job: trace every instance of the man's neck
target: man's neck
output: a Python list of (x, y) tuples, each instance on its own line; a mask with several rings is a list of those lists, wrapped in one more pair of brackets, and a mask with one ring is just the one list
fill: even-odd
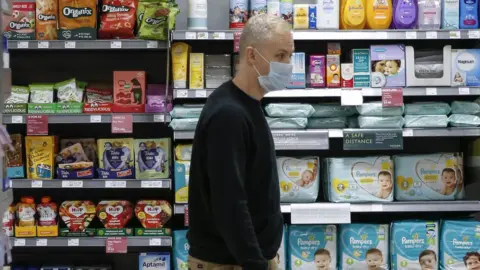
[[(253, 81), (248, 79), (245, 75), (240, 72), (238, 72), (237, 76), (234, 77), (232, 81), (236, 86), (248, 95), (257, 100), (261, 100), (263, 98), (264, 94), (264, 89), (259, 86), (258, 81)], [(257, 78), (254, 79), (257, 80)]]

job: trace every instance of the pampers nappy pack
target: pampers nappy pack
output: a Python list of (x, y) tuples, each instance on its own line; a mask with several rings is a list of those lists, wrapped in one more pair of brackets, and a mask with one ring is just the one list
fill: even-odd
[(467, 220), (449, 221), (451, 220), (442, 222), (441, 231), (441, 238), (439, 262), (440, 262), (440, 269), (449, 270), (480, 269), (480, 222), (473, 220)]
[(451, 75), (451, 86), (480, 86), (480, 49), (454, 49), (451, 53), (452, 66)]
[(405, 221), (393, 222), (391, 226), (391, 246), (390, 248), (392, 269), (399, 270), (417, 270), (438, 269), (439, 239), (438, 235), (439, 231), (438, 222), (414, 220), (416, 221)]
[(394, 157), (395, 171), (395, 200), (454, 200), (456, 194), (460, 188), (458, 186), (463, 186), (463, 181), (458, 181), (459, 175), (463, 176), (462, 167), (458, 165), (463, 163), (461, 153), (434, 153), (436, 154), (416, 155), (400, 155)]
[(339, 269), (346, 270), (352, 270), (363, 269), (374, 270), (378, 269), (389, 270), (389, 225), (385, 224), (341, 224), (339, 231)]
[(290, 225), (288, 233), (288, 251), (289, 269), (294, 270), (309, 270), (314, 269), (333, 270), (337, 269), (337, 230), (335, 225)]
[(390, 156), (372, 156), (373, 157), (337, 158), (329, 158), (325, 160), (326, 168), (325, 186), (329, 201), (336, 202), (370, 202), (377, 201), (382, 202), (393, 201), (393, 165)]
[(187, 238), (186, 239), (187, 230), (175, 230), (173, 234), (174, 245), (173, 249), (174, 269), (177, 270), (187, 270), (188, 268), (188, 254), (190, 246), (189, 245)]
[(289, 157), (277, 157), (277, 167), (280, 185), (281, 198), (281, 202), (296, 203), (304, 203), (315, 202), (317, 198), (319, 190), (319, 157), (313, 157), (297, 158)]
[(275, 262), (277, 263), (277, 270), (286, 270), (287, 268), (287, 248), (285, 243), (286, 243), (287, 232), (287, 228), (286, 224), (283, 228), (283, 232), (281, 244), (279, 249), (275, 258)]

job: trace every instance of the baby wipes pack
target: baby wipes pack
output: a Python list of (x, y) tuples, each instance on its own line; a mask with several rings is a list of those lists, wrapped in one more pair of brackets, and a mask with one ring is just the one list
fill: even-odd
[(329, 158), (325, 160), (326, 168), (325, 186), (329, 201), (334, 202), (373, 202), (377, 201), (382, 202), (393, 201), (393, 164), (390, 156), (371, 156), (373, 157), (337, 158)]
[(287, 104), (280, 104), (272, 103), (265, 106), (265, 111), (268, 117), (274, 117), (282, 118), (303, 117), (310, 117), (315, 111), (312, 105), (308, 104), (293, 103)]
[(458, 190), (457, 186), (463, 186), (463, 181), (458, 181), (459, 176), (463, 176), (463, 168), (459, 164), (463, 164), (462, 155), (459, 153), (433, 153), (435, 154), (417, 155), (400, 155), (394, 157), (395, 171), (396, 180), (395, 183), (395, 200), (453, 200)]
[(480, 65), (477, 65), (478, 61), (480, 61), (480, 49), (456, 49), (451, 52), (452, 57), (451, 84), (453, 86), (480, 86)]
[(337, 257), (337, 230), (335, 225), (290, 225), (288, 235), (288, 251), (289, 269), (294, 270), (307, 270), (316, 269), (333, 270), (337, 269), (336, 259)]
[(388, 270), (389, 268), (389, 225), (385, 224), (341, 224), (339, 231), (339, 250), (340, 254), (339, 269), (346, 270), (369, 269), (381, 269)]
[(186, 239), (187, 230), (175, 230), (173, 233), (174, 239), (173, 237), (174, 243), (173, 251), (174, 265), (174, 269), (177, 270), (187, 270), (188, 268), (188, 252), (190, 247), (187, 238)]
[(442, 221), (441, 228), (440, 259), (439, 258), (440, 265), (440, 269), (449, 270), (480, 269), (480, 222), (473, 220), (460, 220), (456, 221), (450, 220)]
[(277, 157), (277, 167), (279, 179), (281, 196), (281, 202), (290, 203), (304, 203), (315, 202), (317, 198), (319, 190), (319, 157), (313, 157), (298, 158), (288, 157)]
[(392, 269), (401, 270), (409, 270), (416, 269), (420, 270), (427, 269), (438, 269), (439, 238), (438, 237), (439, 231), (438, 222), (428, 221), (400, 221), (398, 222), (393, 222), (391, 226), (391, 245), (390, 249)]

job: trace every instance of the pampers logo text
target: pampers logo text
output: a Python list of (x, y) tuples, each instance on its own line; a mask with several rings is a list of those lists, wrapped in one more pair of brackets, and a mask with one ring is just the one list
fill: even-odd
[(438, 174), (436, 175), (440, 174), (440, 170), (429, 170), (422, 168), (421, 167), (420, 173), (423, 175)]
[(356, 171), (355, 175), (358, 177), (376, 177), (377, 175), (377, 173), (375, 172), (370, 172)]
[(353, 237), (350, 237), (350, 244), (353, 245), (372, 245), (373, 243), (373, 241), (371, 240), (366, 240), (368, 239), (363, 240), (362, 238), (362, 240), (358, 240)]
[(319, 246), (321, 244), (319, 240), (315, 240), (315, 238), (313, 237), (309, 237), (309, 240), (305, 240), (299, 239), (297, 241), (298, 246)]
[(468, 237), (464, 237), (460, 240), (458, 240), (454, 238), (452, 241), (452, 245), (453, 244), (455, 248), (462, 249), (469, 249), (473, 246), (473, 242), (469, 241)]

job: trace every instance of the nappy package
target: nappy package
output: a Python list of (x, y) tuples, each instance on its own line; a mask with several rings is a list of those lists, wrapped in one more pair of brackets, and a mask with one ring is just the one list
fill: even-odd
[(333, 270), (337, 269), (337, 230), (335, 225), (290, 225), (288, 232), (288, 253), (289, 269), (294, 270), (309, 270), (316, 269)]
[(404, 110), (403, 106), (399, 107), (384, 107), (382, 103), (383, 102), (367, 102), (360, 105), (356, 106), (356, 108), (359, 114), (363, 116), (402, 116), (404, 112)]
[(308, 118), (308, 121), (307, 128), (314, 129), (341, 129), (347, 127), (347, 117), (329, 117), (325, 118)]
[(436, 128), (447, 127), (448, 125), (448, 117), (445, 115), (406, 115), (404, 118), (405, 123), (405, 127), (410, 128)]
[(416, 155), (404, 155), (394, 156), (395, 172), (396, 181), (395, 182), (395, 199), (400, 201), (403, 200), (454, 200), (456, 194), (460, 188), (463, 189), (463, 181), (458, 181), (459, 175), (463, 176), (463, 166), (458, 165), (463, 163), (463, 159), (461, 153), (434, 153), (436, 154)]
[(327, 195), (329, 201), (334, 202), (386, 202), (393, 201), (393, 164), (390, 156), (372, 156), (370, 157), (338, 158), (329, 158), (325, 160), (325, 170), (324, 184)]
[(460, 101), (453, 101), (451, 104), (451, 110), (452, 114), (476, 114), (480, 113), (480, 104), (476, 102)]
[(188, 252), (190, 247), (187, 238), (186, 239), (187, 230), (175, 230), (173, 233), (173, 242), (174, 240), (173, 251), (174, 269), (177, 270), (187, 270), (188, 268)]
[(197, 118), (188, 118), (182, 119), (178, 118), (176, 119), (172, 119), (172, 120), (169, 125), (173, 130), (180, 131), (193, 131), (195, 130), (199, 119)]
[(404, 123), (404, 118), (401, 116), (359, 116), (358, 119), (358, 124), (360, 128), (372, 129), (379, 128), (386, 128), (399, 129), (403, 127)]
[(315, 111), (312, 105), (308, 104), (292, 103), (288, 104), (276, 103), (272, 103), (265, 106), (265, 111), (268, 117), (288, 118), (303, 117), (305, 118), (311, 116)]
[(277, 165), (280, 187), (281, 202), (288, 203), (306, 203), (315, 202), (318, 196), (320, 183), (319, 176), (319, 157), (313, 157), (298, 158), (288, 157), (277, 157)]
[(403, 221), (393, 222), (391, 226), (391, 245), (390, 249), (392, 269), (399, 270), (414, 270), (438, 269), (439, 239), (439, 229), (438, 222), (415, 220), (410, 221)]
[(405, 114), (408, 115), (447, 115), (450, 113), (451, 109), (450, 105), (444, 102), (413, 102), (415, 103), (406, 104), (405, 107)]
[(480, 126), (480, 117), (475, 115), (461, 114), (453, 114), (448, 117), (448, 122), (450, 126), (457, 127), (475, 127)]
[(480, 222), (473, 220), (448, 220), (441, 223), (441, 236), (439, 263), (440, 261), (440, 269), (449, 270), (480, 269)]
[(287, 225), (284, 225), (282, 239), (280, 247), (275, 258), (275, 262), (277, 263), (277, 270), (286, 270), (287, 268), (287, 250), (286, 245), (287, 229)]
[(352, 116), (357, 114), (357, 109), (353, 106), (341, 106), (341, 104), (337, 103), (329, 103), (325, 104), (314, 104), (312, 105), (315, 111), (313, 115), (311, 117), (315, 118), (326, 117), (345, 117)]
[(389, 224), (341, 224), (339, 231), (339, 269), (346, 270), (369, 269), (378, 269), (389, 270)]
[(191, 144), (180, 144), (175, 147), (175, 156), (176, 160), (174, 166), (175, 188), (175, 203), (188, 203), (188, 187), (189, 181), (190, 165), (192, 146)]
[(305, 129), (307, 125), (308, 121), (308, 119), (306, 118), (302, 118), (298, 117), (294, 118), (274, 118), (266, 117), (266, 120), (268, 124), (271, 129)]
[(199, 118), (202, 110), (203, 109), (203, 105), (176, 105), (170, 113), (171, 117), (174, 118)]

